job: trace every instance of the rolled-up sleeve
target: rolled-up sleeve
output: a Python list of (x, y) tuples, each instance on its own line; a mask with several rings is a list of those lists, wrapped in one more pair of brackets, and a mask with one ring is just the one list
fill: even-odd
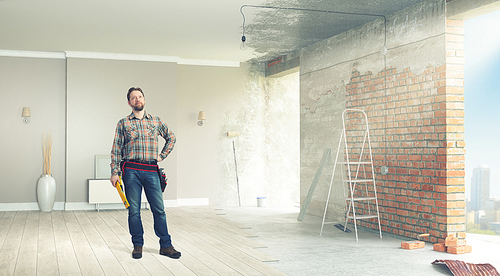
[(120, 120), (117, 125), (116, 128), (111, 153), (111, 173), (112, 175), (116, 175), (120, 173), (121, 172), (120, 165), (121, 162), (123, 157), (122, 155), (122, 151), (124, 143), (124, 141), (123, 120)]
[(164, 123), (160, 118), (159, 134), (164, 138), (166, 142), (160, 154), (159, 153), (160, 158), (164, 159), (170, 154), (174, 147), (175, 141), (176, 143), (176, 138), (174, 134), (167, 125), (168, 124)]

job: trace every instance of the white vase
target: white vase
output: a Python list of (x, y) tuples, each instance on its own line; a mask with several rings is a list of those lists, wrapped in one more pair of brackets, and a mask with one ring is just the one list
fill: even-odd
[(49, 212), (53, 210), (55, 200), (56, 190), (56, 182), (54, 178), (50, 175), (44, 175), (38, 180), (37, 187), (37, 194), (39, 207), (42, 212)]

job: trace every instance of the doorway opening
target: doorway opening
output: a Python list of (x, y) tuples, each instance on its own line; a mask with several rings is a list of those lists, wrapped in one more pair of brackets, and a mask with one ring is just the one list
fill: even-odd
[(498, 123), (500, 116), (498, 109), (500, 101), (500, 53), (500, 10), (464, 21), (465, 38), (464, 42), (465, 62), (464, 70), (465, 112), (465, 143), (467, 151), (465, 163), (466, 200), (466, 232), (475, 233), (495, 235), (500, 235), (500, 160), (498, 156), (500, 152), (500, 146), (497, 141), (500, 134)]

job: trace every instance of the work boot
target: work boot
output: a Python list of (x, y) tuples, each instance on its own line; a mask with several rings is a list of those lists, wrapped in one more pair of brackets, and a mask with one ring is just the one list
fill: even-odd
[(179, 259), (181, 257), (181, 253), (175, 250), (173, 246), (171, 246), (167, 248), (161, 248), (159, 252), (162, 255), (164, 255), (174, 259)]
[(136, 245), (135, 247), (134, 245), (134, 250), (132, 252), (132, 256), (134, 259), (138, 259), (142, 258), (142, 248), (143, 246)]

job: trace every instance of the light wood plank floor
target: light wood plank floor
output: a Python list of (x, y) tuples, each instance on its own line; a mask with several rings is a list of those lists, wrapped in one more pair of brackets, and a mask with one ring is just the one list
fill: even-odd
[(160, 255), (158, 240), (154, 232), (152, 215), (149, 210), (143, 209), (141, 213), (145, 232), (145, 242), (142, 259), (136, 260), (131, 257), (132, 245), (128, 231), (126, 210), (76, 211), (54, 211), (50, 212), (26, 211), (0, 212), (0, 275), (287, 275), (266, 264), (266, 262), (278, 261), (256, 249), (266, 247), (256, 242), (250, 228), (221, 217), (213, 207), (203, 206), (194, 207), (178, 207), (166, 209), (168, 226), (175, 248), (182, 252), (182, 257), (176, 260)]

